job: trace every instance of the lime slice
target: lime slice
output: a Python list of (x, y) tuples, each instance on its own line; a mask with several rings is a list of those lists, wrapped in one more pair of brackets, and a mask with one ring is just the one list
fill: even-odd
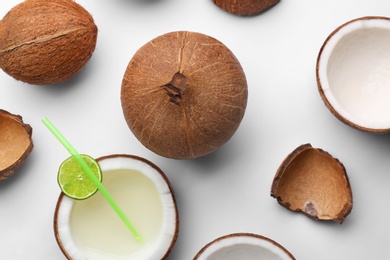
[[(78, 162), (73, 157), (69, 157), (60, 165), (58, 173), (58, 183), (63, 193), (69, 197), (74, 199), (81, 200), (87, 199), (97, 192), (97, 188), (86, 173), (84, 171)], [(102, 179), (102, 175), (100, 167), (98, 163), (91, 157), (87, 155), (83, 154), (81, 156), (101, 183)]]

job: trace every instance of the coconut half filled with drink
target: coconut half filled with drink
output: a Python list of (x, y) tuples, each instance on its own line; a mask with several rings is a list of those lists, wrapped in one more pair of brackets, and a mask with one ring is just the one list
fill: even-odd
[(54, 229), (58, 245), (67, 258), (76, 260), (83, 259), (166, 259), (177, 239), (179, 218), (175, 199), (172, 188), (166, 176), (157, 166), (143, 158), (129, 155), (111, 155), (97, 159), (103, 174), (103, 184), (122, 209), (142, 237), (142, 241), (137, 241), (108, 203), (99, 192), (85, 200), (75, 200), (61, 194), (58, 200), (54, 220)]

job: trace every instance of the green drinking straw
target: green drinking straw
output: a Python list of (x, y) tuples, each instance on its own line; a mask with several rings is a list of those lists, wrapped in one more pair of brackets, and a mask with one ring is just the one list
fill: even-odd
[(81, 156), (75, 149), (64, 137), (49, 120), (45, 117), (42, 121), (54, 135), (63, 145), (80, 165), (84, 171), (86, 173), (97, 188), (108, 202), (136, 239), (137, 241), (141, 242), (142, 238), (138, 232), (115, 201), (102, 184), (94, 174), (87, 164)]

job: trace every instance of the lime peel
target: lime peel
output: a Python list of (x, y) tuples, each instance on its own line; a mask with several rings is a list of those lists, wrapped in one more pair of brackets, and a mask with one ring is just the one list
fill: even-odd
[[(73, 199), (79, 200), (83, 200), (88, 198), (95, 194), (99, 190), (96, 186), (89, 176), (88, 176), (80, 165), (75, 158), (71, 156), (64, 161), (60, 166), (58, 172), (57, 180), (60, 187), (63, 193), (67, 196)], [(92, 171), (100, 183), (102, 180), (102, 173), (99, 164), (90, 155), (80, 154), (82, 158)]]

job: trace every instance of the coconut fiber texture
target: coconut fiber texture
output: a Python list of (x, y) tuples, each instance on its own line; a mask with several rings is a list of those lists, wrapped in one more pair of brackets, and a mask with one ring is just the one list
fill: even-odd
[(212, 0), (215, 5), (228, 12), (233, 14), (245, 16), (250, 16), (259, 14), (266, 11), (280, 2), (280, 0)]
[(247, 82), (242, 68), (239, 62), (230, 50), (218, 40), (200, 33), (180, 31), (165, 34), (154, 39), (140, 48), (132, 58), (126, 70), (122, 84), (121, 97), (122, 106), (125, 118), (131, 130), (143, 145), (156, 153), (165, 157), (177, 159), (189, 159), (199, 157), (213, 152), (230, 139), (237, 129), (244, 115), (247, 102)]
[(97, 37), (97, 28), (92, 17), (83, 7), (71, 0), (28, 0), (16, 6), (9, 11), (0, 22), (0, 66), (6, 73), (19, 80), (32, 84), (50, 84), (60, 82), (68, 79), (77, 73), (89, 60), (95, 48)]

